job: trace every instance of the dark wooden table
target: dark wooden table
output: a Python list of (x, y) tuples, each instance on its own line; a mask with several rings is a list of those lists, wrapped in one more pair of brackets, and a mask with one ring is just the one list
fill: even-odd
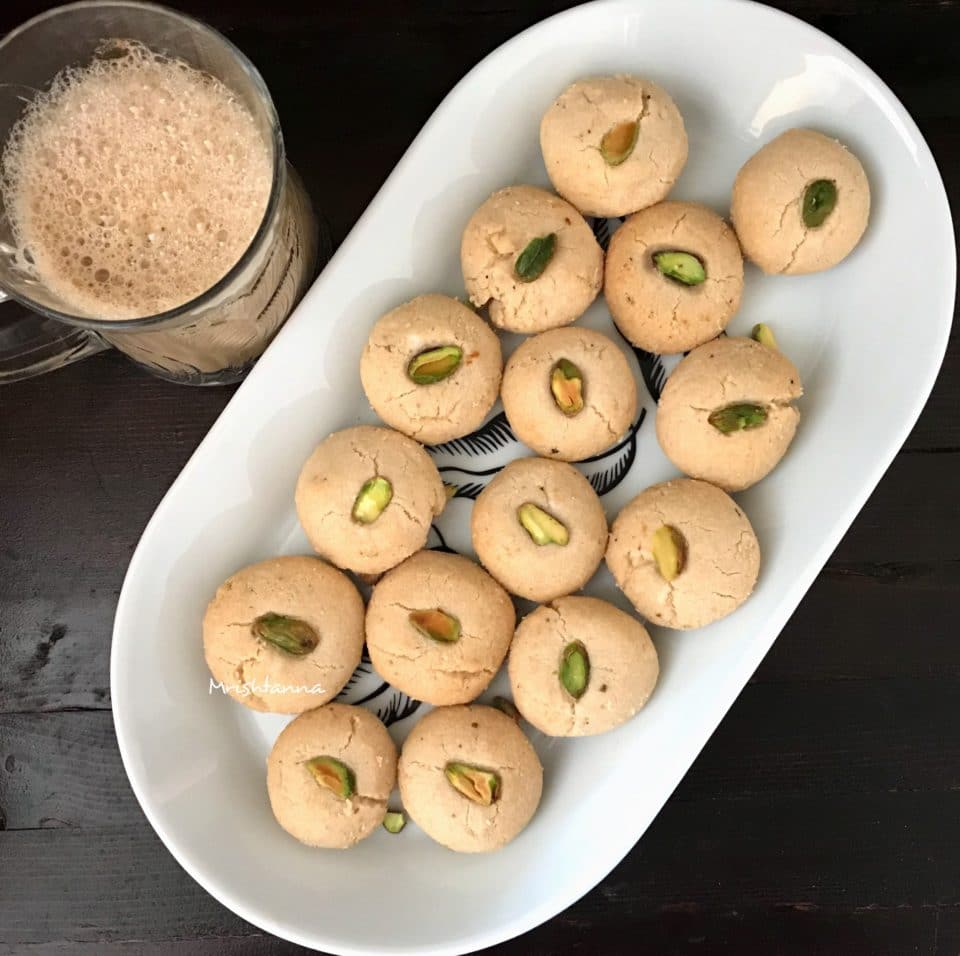
[[(910, 439), (763, 664), (660, 816), (626, 860), (592, 893), (548, 924), (494, 952), (505, 954), (934, 954), (960, 953), (960, 333), (955, 331), (939, 384)], [(232, 389), (190, 390), (161, 383), (109, 353), (37, 381), (0, 389), (0, 954), (252, 955), (300, 952), (229, 913), (181, 871), (149, 827), (127, 785), (112, 729), (108, 669), (111, 623), (127, 562), (151, 511), (230, 397)], [(468, 67), (513, 34), (567, 4), (514, 0), (312, 3), (306, 13), (300, 0), (181, 0), (181, 5), (219, 27), (257, 62), (276, 98), (292, 159), (341, 240), (436, 104)], [(960, 6), (948, 0), (788, 0), (778, 4), (837, 37), (879, 72), (915, 117), (937, 157), (955, 208), (960, 190)], [(50, 5), (40, 0), (5, 0), (0, 6), (0, 33)], [(905, 267), (923, 252), (904, 249)]]

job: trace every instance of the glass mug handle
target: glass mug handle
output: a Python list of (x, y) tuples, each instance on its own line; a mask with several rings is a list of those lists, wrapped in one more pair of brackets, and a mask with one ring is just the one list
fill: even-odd
[(111, 347), (94, 332), (62, 323), (31, 311), (13, 300), (0, 288), (0, 385), (28, 379), (73, 363)]

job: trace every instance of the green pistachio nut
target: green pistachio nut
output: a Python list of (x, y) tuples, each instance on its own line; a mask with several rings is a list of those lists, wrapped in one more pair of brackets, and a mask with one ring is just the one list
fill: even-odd
[(365, 482), (356, 497), (352, 511), (353, 520), (362, 524), (370, 524), (378, 519), (389, 504), (393, 495), (393, 489), (390, 481), (380, 475)]
[(407, 370), (408, 377), (417, 384), (422, 385), (433, 384), (444, 380), (454, 373), (462, 362), (463, 354), (461, 347), (449, 345), (435, 348), (421, 352), (409, 362)]
[(759, 323), (753, 326), (751, 336), (754, 340), (763, 345), (774, 350), (778, 350), (778, 345), (772, 329), (767, 325), (763, 323)]
[(837, 199), (837, 189), (834, 181), (822, 179), (811, 182), (805, 189), (802, 202), (802, 218), (805, 226), (809, 228), (816, 228), (822, 225), (835, 207)]
[(616, 124), (605, 133), (600, 142), (600, 153), (605, 163), (610, 166), (617, 166), (623, 163), (633, 153), (639, 136), (640, 124), (639, 120), (632, 120)]
[(687, 286), (695, 286), (704, 282), (706, 278), (705, 268), (701, 260), (693, 254), (677, 251), (664, 251), (653, 254), (654, 263), (661, 274), (670, 279)]
[(532, 502), (526, 502), (519, 507), (517, 513), (519, 522), (537, 546), (553, 544), (564, 546), (569, 542), (569, 534), (566, 528), (561, 522)]
[(531, 282), (538, 278), (546, 268), (554, 254), (557, 238), (556, 233), (551, 233), (545, 236), (532, 239), (517, 258), (515, 265), (515, 272), (518, 279), (522, 282)]
[(306, 761), (306, 767), (318, 785), (333, 792), (336, 796), (346, 799), (352, 796), (356, 790), (354, 774), (351, 769), (339, 760), (331, 756), (317, 756)]
[(715, 410), (708, 417), (708, 422), (720, 432), (727, 434), (750, 429), (763, 425), (767, 418), (767, 412), (764, 406), (746, 403), (740, 403), (726, 406)]
[(440, 643), (454, 643), (461, 637), (461, 626), (458, 619), (440, 609), (435, 609), (417, 610), (410, 612), (408, 619), (414, 628), (423, 635)]
[(566, 415), (572, 417), (584, 409), (583, 380), (582, 375), (578, 367), (566, 359), (560, 359), (554, 366), (551, 373), (550, 384), (551, 392), (558, 408)]
[(314, 650), (319, 642), (319, 636), (312, 626), (297, 618), (270, 612), (257, 617), (250, 626), (254, 636), (277, 649), (293, 656), (304, 656)]
[(501, 780), (497, 773), (464, 763), (456, 762), (449, 762), (445, 768), (445, 775), (450, 784), (465, 797), (475, 803), (485, 806), (490, 806), (498, 798), (501, 785)]
[(589, 657), (585, 646), (579, 641), (573, 641), (565, 647), (561, 656), (559, 675), (560, 682), (569, 695), (578, 700), (583, 695), (589, 682), (590, 668)]
[(678, 530), (668, 525), (663, 525), (654, 532), (651, 549), (658, 572), (666, 581), (671, 582), (683, 571), (686, 564), (687, 554), (687, 548), (685, 540)]

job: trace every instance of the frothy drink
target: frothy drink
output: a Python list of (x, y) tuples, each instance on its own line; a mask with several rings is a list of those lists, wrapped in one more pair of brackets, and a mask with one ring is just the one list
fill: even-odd
[[(30, 294), (32, 283), (42, 305), (81, 318), (107, 320), (99, 336), (162, 377), (201, 384), (235, 381), (264, 349), (311, 282), (317, 254), (317, 224), (299, 178), (284, 164), (275, 169), (274, 119), (261, 116), (259, 123), (245, 101), (219, 80), (175, 57), (162, 55), (135, 41), (103, 40), (89, 65), (64, 68), (28, 106), (8, 134), (0, 161), (0, 196), (12, 239), (4, 248)], [(174, 318), (113, 329), (109, 321), (155, 316), (191, 302)], [(243, 259), (228, 283), (218, 284)]]
[(157, 55), (137, 42), (112, 43), (110, 58), (60, 72), (49, 89), (31, 103), (7, 142), (2, 159), (2, 194), (15, 238), (40, 281), (77, 312), (99, 318), (122, 319), (148, 316), (180, 306), (211, 287), (231, 269), (252, 241), (263, 218), (272, 185), (271, 153), (249, 110), (221, 82), (179, 60)]

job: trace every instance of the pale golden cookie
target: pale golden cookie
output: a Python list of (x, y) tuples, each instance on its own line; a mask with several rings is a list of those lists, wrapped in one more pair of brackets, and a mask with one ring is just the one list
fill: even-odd
[[(502, 189), (484, 202), (467, 223), (461, 243), (461, 262), (466, 290), (472, 302), (479, 307), (487, 306), (491, 323), (501, 329), (528, 334), (570, 324), (585, 312), (601, 290), (603, 271), (603, 253), (590, 228), (578, 211), (562, 199), (543, 189), (521, 185)], [(524, 282), (517, 270), (518, 261), (532, 241), (545, 239), (554, 236), (552, 254), (537, 277)]]
[[(607, 565), (617, 583), (636, 609), (651, 622), (678, 629), (700, 628), (729, 614), (744, 602), (753, 590), (759, 571), (760, 557), (758, 541), (744, 512), (724, 491), (706, 482), (690, 479), (675, 479), (647, 488), (625, 506), (613, 523), (606, 557)], [(683, 555), (679, 574), (668, 581), (654, 558), (655, 537), (664, 527), (675, 529)]]
[[(836, 265), (853, 251), (866, 229), (870, 212), (870, 187), (863, 167), (857, 157), (838, 141), (813, 130), (799, 128), (786, 131), (756, 152), (738, 172), (733, 188), (731, 216), (745, 255), (766, 273), (800, 274), (820, 271)], [(804, 205), (808, 187), (823, 182), (830, 183), (835, 194), (833, 207), (820, 224), (811, 226), (804, 220)]]
[[(794, 437), (801, 415), (793, 403), (803, 394), (802, 384), (796, 367), (777, 349), (764, 346), (750, 338), (721, 337), (696, 349), (683, 358), (666, 381), (657, 408), (656, 429), (661, 448), (679, 470), (693, 477), (703, 479), (729, 491), (744, 490), (768, 474), (781, 461)], [(751, 423), (760, 415), (762, 422), (743, 429), (721, 430), (730, 426), (721, 419), (729, 414), (737, 425), (737, 411), (746, 411), (751, 410)]]
[[(540, 141), (547, 172), (556, 190), (585, 214), (609, 217), (624, 216), (665, 199), (684, 167), (687, 157), (687, 137), (680, 112), (667, 92), (651, 81), (629, 75), (584, 78), (570, 85), (547, 110), (540, 124)], [(638, 123), (633, 148), (622, 162), (615, 163), (621, 156), (603, 148), (605, 134), (624, 124)]]
[[(646, 703), (655, 688), (659, 671), (657, 652), (644, 626), (636, 619), (603, 600), (582, 596), (568, 596), (539, 607), (521, 621), (510, 649), (509, 672), (514, 702), (525, 719), (544, 733), (561, 737), (584, 736), (604, 733), (630, 720)], [(569, 690), (562, 681), (564, 655), (575, 644), (577, 653), (584, 654), (588, 667), (586, 684), (582, 690), (575, 683)]]
[[(477, 705), (438, 708), (429, 713), (414, 727), (403, 746), (398, 769), (398, 779), (404, 807), (414, 821), (432, 838), (448, 848), (461, 852), (485, 852), (497, 849), (512, 841), (527, 825), (537, 808), (542, 792), (542, 767), (534, 749), (514, 720), (494, 708)], [(446, 770), (459, 767), (491, 774), (493, 800), (485, 804), (471, 800), (449, 781)]]
[[(303, 714), (286, 726), (277, 739), (267, 761), (267, 786), (272, 810), (278, 822), (291, 835), (308, 846), (339, 849), (352, 846), (370, 834), (382, 823), (396, 779), (397, 749), (385, 727), (375, 715), (360, 707), (332, 703)], [(341, 776), (337, 786), (349, 794), (345, 796), (320, 784), (309, 768), (309, 762), (317, 758), (329, 758)]]
[(436, 705), (467, 703), (483, 692), (501, 666), (513, 636), (516, 614), (509, 595), (491, 576), (467, 557), (436, 551), (420, 551), (389, 572), (375, 586), (367, 608), (366, 631), (368, 649), (374, 669), (386, 681), (412, 698)]
[[(720, 216), (701, 204), (689, 202), (663, 202), (631, 216), (612, 236), (606, 260), (604, 294), (613, 319), (624, 336), (636, 346), (652, 353), (667, 354), (686, 351), (711, 339), (723, 331), (739, 307), (743, 285), (743, 261), (734, 231)], [(663, 272), (657, 261), (667, 270), (669, 261), (660, 257), (671, 252), (695, 257), (703, 271), (701, 281), (691, 286)]]
[[(360, 371), (362, 386), (374, 410), (388, 425), (425, 444), (437, 444), (467, 435), (479, 427), (497, 399), (502, 371), (502, 356), (498, 337), (481, 317), (457, 300), (442, 294), (422, 295), (384, 315), (373, 327), (361, 358)], [(436, 381), (428, 381), (450, 368), (454, 370)]]
[(234, 699), (256, 710), (296, 714), (320, 705), (337, 696), (360, 662), (364, 636), (364, 604), (356, 588), (346, 575), (315, 557), (289, 556), (270, 559), (239, 570), (220, 586), (205, 612), (202, 629), (205, 659), (212, 675)]
[(575, 326), (542, 333), (523, 342), (510, 357), (504, 375), (501, 393), (506, 416), (516, 436), (539, 455), (569, 461), (586, 459), (605, 450), (620, 439), (629, 429), (637, 412), (637, 395), (635, 381), (626, 356), (608, 336), (588, 328)]
[(371, 426), (359, 426), (335, 432), (321, 442), (304, 465), (297, 483), (295, 501), (299, 518), (313, 549), (336, 565), (365, 575), (384, 572), (425, 545), (433, 518), (443, 510), (446, 500), (443, 484), (431, 458), (417, 442), (391, 429)]
[(570, 464), (542, 458), (521, 458), (510, 463), (485, 487), (474, 504), (471, 523), (472, 543), (481, 563), (509, 592), (534, 601), (544, 602), (578, 590), (592, 577), (602, 559), (608, 536), (606, 517), (598, 496), (586, 478)]

